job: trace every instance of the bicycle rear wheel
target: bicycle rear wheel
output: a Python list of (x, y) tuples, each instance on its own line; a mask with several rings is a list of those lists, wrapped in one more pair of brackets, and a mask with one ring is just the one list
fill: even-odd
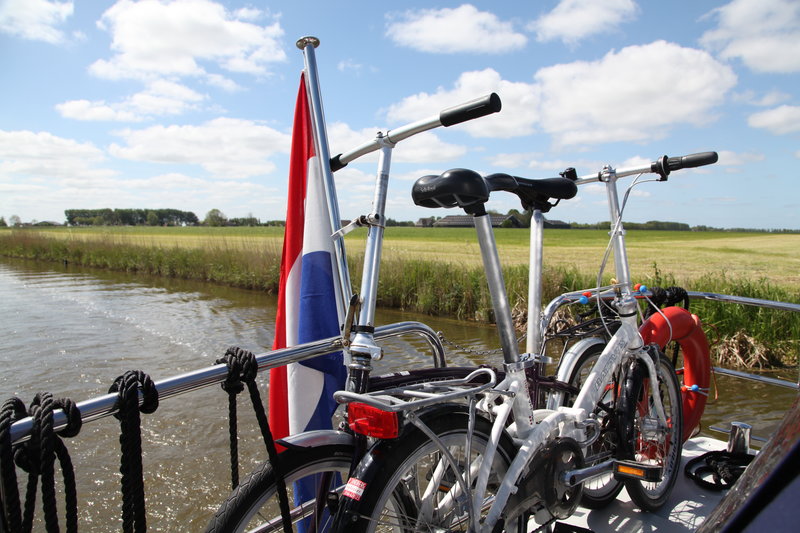
[[(426, 417), (421, 417), (458, 463), (457, 473), (443, 455), (441, 448), (419, 429), (409, 425), (396, 440), (382, 442), (370, 451), (353, 478), (362, 492), (355, 497), (347, 497), (342, 499), (337, 517), (338, 525), (348, 532), (421, 531), (443, 530), (450, 531), (467, 531), (470, 526), (466, 503), (471, 494), (464, 494), (457, 480), (457, 476), (463, 475), (469, 465), (471, 489), (475, 485), (478, 468), (490, 439), (491, 422), (477, 415), (468, 457), (466, 451), (468, 415), (462, 407), (452, 406), (437, 411)], [(484, 508), (477, 510), (479, 515), (485, 513), (515, 453), (513, 443), (507, 433), (503, 432), (492, 466)]]
[(646, 366), (640, 361), (633, 362), (625, 379), (617, 411), (620, 431), (620, 458), (631, 459), (641, 463), (660, 467), (662, 476), (660, 482), (651, 482), (634, 479), (625, 479), (625, 486), (631, 498), (643, 511), (657, 511), (667, 500), (679, 474), (682, 446), (682, 403), (680, 389), (673, 365), (655, 345), (651, 345), (659, 354), (656, 366), (658, 377), (658, 391), (666, 416), (666, 426), (660, 422), (655, 406)]
[[(311, 520), (315, 511), (315, 498), (301, 504), (294, 501), (300, 490), (296, 483), (305, 481), (318, 488), (321, 480), (325, 479), (321, 494), (333, 491), (340, 492), (343, 486), (342, 480), (347, 478), (353, 455), (353, 447), (349, 445), (325, 445), (309, 448), (284, 450), (279, 456), (288, 493), (294, 530), (302, 530), (300, 524)], [(268, 462), (264, 462), (257, 470), (247, 476), (220, 507), (206, 529), (207, 533), (229, 533), (255, 530), (267, 532), (283, 532), (283, 525), (279, 508), (274, 467)], [(321, 517), (321, 523), (317, 531), (326, 531), (331, 518), (327, 511)]]
[[(355, 447), (351, 444), (327, 445), (287, 449), (279, 455), (290, 501), (294, 529), (304, 530), (303, 521), (307, 525), (314, 515), (316, 494), (325, 495), (330, 492), (341, 493), (355, 454)], [(237, 486), (219, 508), (206, 529), (207, 533), (227, 533), (256, 530), (261, 531), (283, 531), (283, 527), (278, 502), (275, 468), (268, 462), (264, 462)], [(369, 389), (375, 390), (418, 383), (464, 378), (478, 367), (445, 367), (441, 368), (426, 368), (380, 376), (370, 376)], [(320, 517), (319, 532), (329, 531), (330, 515), (325, 510)], [(315, 509), (324, 510), (324, 506)]]
[[(594, 413), (600, 423), (601, 433), (598, 439), (584, 451), (586, 457), (590, 462), (594, 456), (596, 463), (616, 456), (618, 435), (613, 414), (618, 395), (619, 377), (616, 373), (611, 382), (606, 384), (603, 395), (596, 408)], [(615, 479), (613, 473), (607, 473), (587, 481), (583, 485), (583, 490), (580, 502), (582, 506), (592, 509), (600, 509), (606, 506), (617, 497), (623, 486), (622, 481)], [(605, 346), (604, 344), (592, 344), (578, 358), (569, 377), (568, 383), (581, 389)], [(566, 396), (562, 405), (571, 406), (575, 398)]]

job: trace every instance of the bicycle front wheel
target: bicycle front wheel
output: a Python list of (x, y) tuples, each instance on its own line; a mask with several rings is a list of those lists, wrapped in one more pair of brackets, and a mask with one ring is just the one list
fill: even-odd
[[(315, 505), (317, 499), (313, 497), (301, 504), (301, 493), (311, 487), (311, 491), (326, 496), (329, 491), (341, 492), (349, 471), (354, 451), (351, 445), (338, 444), (286, 450), (279, 455), (289, 498), (293, 531), (305, 531), (317, 511), (319, 526), (316, 531), (328, 531), (331, 518), (323, 503), (319, 506)], [(259, 468), (247, 476), (220, 507), (206, 529), (207, 533), (229, 533), (249, 531), (284, 532), (278, 501), (275, 471), (269, 462), (264, 462)]]
[(658, 350), (659, 355), (656, 367), (658, 376), (658, 391), (666, 416), (666, 425), (658, 418), (646, 366), (640, 361), (633, 362), (625, 379), (618, 410), (620, 433), (619, 446), (622, 458), (635, 460), (640, 463), (661, 467), (661, 482), (651, 482), (634, 479), (625, 479), (625, 486), (633, 502), (646, 511), (657, 511), (667, 500), (679, 474), (682, 446), (682, 402), (680, 389), (673, 365), (654, 344), (650, 346)]
[[(445, 457), (440, 446), (415, 427), (409, 427), (398, 439), (384, 442), (370, 451), (370, 462), (356, 473), (362, 492), (357, 499), (345, 498), (338, 519), (346, 531), (370, 533), (388, 531), (467, 531), (471, 526), (466, 502), (474, 488), (484, 453), (490, 440), (491, 423), (481, 416), (476, 417), (475, 428), (467, 451), (468, 433), (468, 414), (458, 407), (454, 409), (440, 409), (438, 413), (425, 419), (425, 423), (455, 460), (455, 467)], [(503, 432), (492, 466), (484, 505), (476, 511), (479, 516), (486, 512), (515, 452), (513, 443), (507, 433)], [(459, 475), (464, 477), (471, 493), (465, 494), (457, 480)]]
[[(605, 385), (603, 395), (596, 407), (594, 413), (600, 423), (600, 435), (596, 441), (585, 450), (585, 455), (588, 461), (600, 462), (616, 456), (617, 440), (618, 435), (613, 414), (617, 399), (618, 383), (618, 376), (616, 372), (611, 381)], [(580, 505), (592, 509), (600, 509), (606, 506), (617, 497), (623, 486), (622, 481), (615, 479), (613, 473), (608, 473), (584, 482)], [(592, 344), (579, 357), (570, 374), (568, 382), (579, 389), (583, 387), (605, 346), (604, 344)], [(567, 396), (562, 405), (571, 406), (575, 398)]]

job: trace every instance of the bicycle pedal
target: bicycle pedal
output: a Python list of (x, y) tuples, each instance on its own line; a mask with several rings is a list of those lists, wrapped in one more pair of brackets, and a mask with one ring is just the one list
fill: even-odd
[(662, 470), (660, 466), (652, 465), (645, 465), (634, 461), (624, 460), (619, 460), (614, 462), (614, 477), (617, 479), (637, 479), (650, 482), (660, 482), (662, 479)]

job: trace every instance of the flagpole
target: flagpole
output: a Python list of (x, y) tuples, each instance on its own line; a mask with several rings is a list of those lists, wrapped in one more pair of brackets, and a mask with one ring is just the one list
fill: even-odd
[[(330, 166), (330, 155), (319, 84), (315, 54), (315, 48), (321, 43), (317, 37), (307, 36), (299, 39), (295, 44), (304, 54), (307, 90), (310, 99), (313, 130), (325, 188), (332, 233), (337, 232), (341, 227), (338, 202), (333, 175)], [(337, 296), (337, 304), (340, 320), (346, 315), (348, 302), (350, 302), (352, 291), (343, 238), (339, 237), (334, 240), (334, 244), (339, 282), (339, 292)]]

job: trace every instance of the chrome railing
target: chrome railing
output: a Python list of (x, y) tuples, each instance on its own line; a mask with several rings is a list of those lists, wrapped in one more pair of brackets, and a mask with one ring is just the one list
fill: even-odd
[[(302, 361), (313, 357), (338, 351), (343, 349), (342, 337), (334, 337), (256, 355), (259, 371), (282, 366), (291, 363)], [(221, 383), (227, 378), (227, 365), (214, 365), (162, 380), (154, 384), (161, 400), (212, 385)], [(375, 328), (375, 339), (382, 339), (407, 335), (417, 335), (427, 341), (431, 348), (435, 366), (440, 367), (445, 366), (445, 353), (439, 337), (429, 326), (418, 322), (401, 322)], [(81, 419), (84, 423), (106, 417), (116, 412), (117, 394), (107, 394), (76, 404), (81, 414)], [(22, 442), (29, 438), (33, 420), (29, 417), (13, 423), (10, 431), (12, 443)], [(58, 431), (66, 427), (66, 417), (60, 408), (54, 411), (54, 430)], [(143, 399), (140, 391), (140, 404)]]

